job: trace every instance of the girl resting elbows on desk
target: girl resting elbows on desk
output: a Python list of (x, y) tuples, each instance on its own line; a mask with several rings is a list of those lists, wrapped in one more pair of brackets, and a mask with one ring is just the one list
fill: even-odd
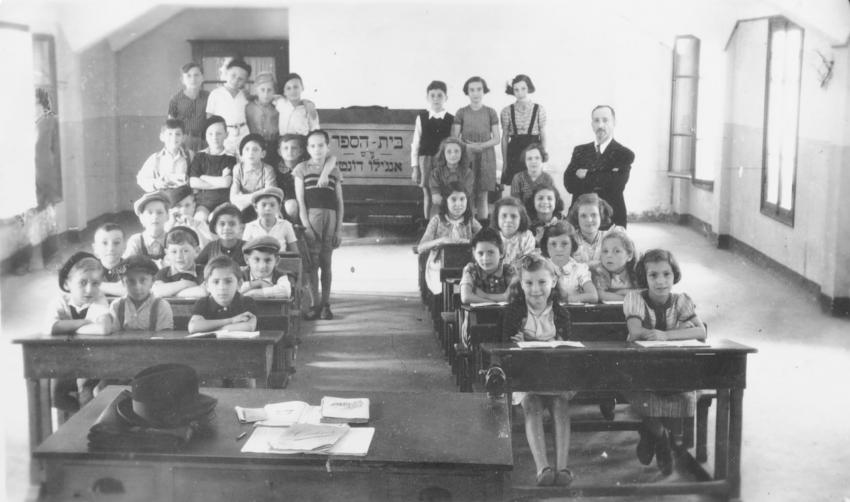
[[(654, 249), (645, 253), (636, 265), (637, 285), (647, 289), (631, 291), (625, 297), (624, 308), (629, 334), (628, 341), (651, 340), (657, 341), (693, 339), (706, 340), (705, 326), (696, 315), (693, 301), (684, 293), (672, 293), (671, 288), (682, 278), (678, 263), (668, 250)], [(649, 465), (655, 454), (658, 466), (664, 475), (671, 475), (673, 468), (672, 448), (668, 429), (671, 419), (680, 419), (684, 417), (693, 417), (696, 397), (694, 392), (646, 392), (629, 392), (629, 400), (634, 411), (644, 419), (639, 429), (640, 439), (637, 446), (637, 457), (642, 464)]]

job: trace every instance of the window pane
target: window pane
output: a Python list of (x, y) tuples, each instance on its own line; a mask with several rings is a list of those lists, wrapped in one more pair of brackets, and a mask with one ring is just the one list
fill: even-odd
[(688, 37), (681, 37), (676, 39), (674, 54), (674, 76), (698, 76), (698, 71), (699, 39)]
[(671, 172), (682, 174), (690, 174), (692, 170), (693, 152), (695, 139), (691, 136), (671, 136), (671, 156), (670, 160)]
[(673, 108), (671, 128), (671, 134), (695, 134), (696, 124), (695, 112), (696, 114), (698, 79), (689, 78), (677, 78), (673, 84)]

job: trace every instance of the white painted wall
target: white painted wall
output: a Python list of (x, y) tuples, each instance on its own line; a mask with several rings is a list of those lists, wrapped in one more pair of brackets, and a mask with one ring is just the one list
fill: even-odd
[(668, 148), (671, 54), (668, 46), (624, 18), (585, 4), (549, 4), (524, 9), (516, 5), (403, 5), (347, 4), (334, 6), (332, 16), (325, 5), (296, 4), (290, 9), (290, 40), (291, 68), (303, 76), (308, 94), (322, 109), (355, 105), (379, 105), (395, 108), (425, 108), (425, 87), (433, 78), (448, 82), (450, 112), (469, 103), (461, 91), (464, 80), (473, 75), (484, 76), (492, 90), (484, 102), (498, 111), (514, 100), (503, 92), (505, 83), (517, 73), (530, 74), (538, 90), (532, 98), (548, 110), (549, 170), (559, 181), (575, 145), (591, 141), (590, 111), (595, 104), (606, 103), (615, 107), (618, 119), (616, 139), (635, 151), (636, 159), (625, 195), (630, 212), (669, 211), (669, 182), (666, 176)]

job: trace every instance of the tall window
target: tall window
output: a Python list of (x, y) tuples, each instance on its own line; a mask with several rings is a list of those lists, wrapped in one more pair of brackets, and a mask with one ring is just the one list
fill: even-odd
[(767, 57), (766, 96), (761, 205), (761, 212), (793, 227), (794, 218), (798, 127), (803, 37), (803, 29), (783, 18), (770, 19)]
[(669, 176), (689, 178), (694, 178), (697, 140), (696, 129), (698, 88), (699, 78), (699, 60), (700, 40), (693, 36), (688, 35), (677, 37), (674, 44), (673, 59), (669, 169)]

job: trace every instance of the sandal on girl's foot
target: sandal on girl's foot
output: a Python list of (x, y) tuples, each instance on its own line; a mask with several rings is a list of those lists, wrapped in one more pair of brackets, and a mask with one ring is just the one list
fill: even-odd
[(641, 424), (638, 428), (638, 431), (640, 438), (637, 444), (636, 453), (639, 462), (644, 465), (650, 465), (651, 462), (655, 453), (655, 439), (645, 425)]
[(555, 479), (554, 484), (560, 486), (569, 486), (572, 482), (574, 477), (572, 472), (568, 469), (561, 469), (557, 471)]
[(668, 476), (672, 474), (673, 468), (673, 458), (671, 445), (668, 431), (664, 430), (661, 437), (655, 439), (655, 453), (657, 465), (664, 476)]
[(555, 473), (551, 467), (547, 466), (540, 471), (537, 475), (536, 481), (538, 486), (550, 486), (554, 484), (555, 478)]

